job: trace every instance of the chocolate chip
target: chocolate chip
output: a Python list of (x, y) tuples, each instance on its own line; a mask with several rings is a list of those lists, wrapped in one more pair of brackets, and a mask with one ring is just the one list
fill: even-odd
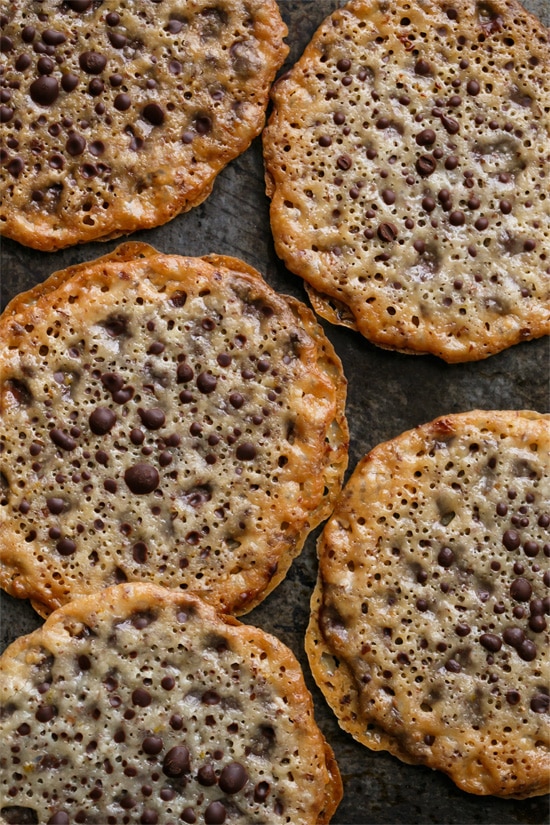
[(13, 49), (13, 42), (11, 38), (6, 35), (2, 35), (0, 38), (0, 53), (10, 53)]
[(431, 129), (425, 129), (416, 135), (416, 141), (418, 145), (423, 146), (431, 145), (435, 142), (436, 136), (435, 132)]
[(108, 31), (108, 38), (113, 48), (117, 49), (121, 49), (125, 47), (127, 43), (127, 37), (120, 33)]
[(254, 791), (254, 801), (260, 803), (265, 802), (270, 791), (270, 787), (269, 783), (265, 781), (261, 781), (255, 786)]
[(128, 468), (125, 472), (124, 476), (126, 484), (131, 491), (136, 494), (147, 494), (152, 492), (158, 487), (160, 480), (158, 471), (150, 465), (145, 463), (139, 463)]
[(479, 94), (480, 90), (480, 84), (474, 79), (468, 81), (466, 88), (469, 95), (475, 96)]
[(188, 807), (184, 808), (180, 815), (180, 819), (186, 823), (193, 825), (197, 820), (196, 814), (192, 808), (188, 806)]
[(447, 132), (453, 135), (458, 133), (460, 129), (460, 125), (457, 120), (449, 117), (444, 114), (442, 114), (440, 119), (442, 124)]
[(394, 191), (389, 189), (384, 189), (381, 194), (382, 194), (382, 198), (385, 204), (390, 205), (394, 205), (396, 198)]
[(465, 217), (464, 213), (460, 210), (455, 210), (450, 213), (449, 218), (449, 222), (454, 226), (462, 226), (465, 222)]
[(348, 72), (351, 67), (351, 60), (347, 58), (342, 58), (338, 60), (336, 65), (338, 70), (344, 72)]
[(485, 633), (480, 636), (479, 640), (481, 645), (487, 650), (491, 652), (497, 652), (501, 649), (502, 645), (502, 641), (500, 637), (494, 634), (490, 633)]
[(245, 785), (248, 780), (248, 775), (246, 770), (239, 762), (232, 762), (224, 767), (220, 775), (218, 784), (220, 788), (224, 793), (233, 794), (241, 790)]
[(48, 75), (52, 73), (55, 67), (54, 62), (50, 58), (46, 56), (42, 56), (37, 63), (37, 67), (39, 74), (44, 75)]
[(206, 825), (221, 825), (225, 822), (226, 816), (226, 809), (222, 802), (218, 801), (214, 801), (209, 804), (204, 813), (204, 820)]
[(244, 461), (248, 461), (253, 460), (256, 456), (256, 447), (250, 442), (243, 442), (239, 444), (236, 450), (236, 457), (240, 460)]
[(56, 549), (60, 555), (65, 556), (73, 555), (76, 550), (76, 546), (75, 542), (65, 537), (59, 540), (56, 545)]
[(532, 594), (532, 586), (525, 578), (519, 577), (513, 581), (510, 587), (510, 594), (514, 600), (521, 602), (529, 601)]
[(69, 72), (62, 75), (61, 82), (61, 86), (64, 91), (68, 93), (75, 89), (79, 82), (79, 76), (73, 73)]
[(352, 165), (352, 159), (347, 153), (338, 157), (336, 163), (337, 167), (342, 170), (346, 171), (350, 169)]
[(65, 503), (64, 499), (57, 497), (51, 497), (46, 499), (46, 504), (49, 511), (52, 515), (58, 515), (64, 511), (65, 507)]
[(216, 784), (217, 780), (216, 774), (213, 767), (209, 764), (205, 764), (200, 767), (197, 773), (197, 779), (198, 783), (206, 787), (212, 786)]
[(62, 32), (51, 29), (46, 29), (42, 34), (42, 39), (47, 45), (56, 46), (60, 45), (65, 42), (67, 38)]
[(519, 627), (515, 626), (508, 626), (503, 632), (502, 637), (504, 642), (515, 648), (519, 647), (519, 646), (525, 639), (525, 634), (523, 630)]
[(517, 648), (517, 652), (520, 658), (525, 661), (532, 661), (536, 658), (537, 650), (535, 643), (529, 639), (525, 639), (519, 644)]
[(105, 87), (104, 83), (100, 78), (94, 77), (90, 82), (88, 86), (88, 91), (91, 96), (96, 97), (102, 94)]
[(165, 756), (163, 762), (163, 771), (165, 775), (172, 777), (178, 777), (190, 771), (190, 756), (188, 748), (184, 746), (175, 746), (168, 751)]
[(421, 58), (416, 63), (414, 69), (416, 74), (422, 76), (427, 76), (431, 74), (431, 67), (429, 63), (425, 60)]
[(240, 409), (243, 405), (245, 400), (241, 393), (236, 392), (232, 392), (229, 397), (230, 404), (236, 409)]
[(140, 818), (140, 822), (143, 825), (157, 825), (158, 821), (159, 821), (158, 814), (155, 810), (149, 808), (145, 808)]
[(65, 147), (66, 151), (72, 156), (77, 156), (83, 153), (86, 146), (86, 140), (80, 135), (73, 133), (66, 142)]
[(142, 743), (142, 748), (145, 753), (149, 755), (156, 755), (160, 753), (163, 747), (163, 741), (161, 737), (154, 735), (150, 735), (145, 737)]
[(377, 235), (380, 240), (384, 242), (390, 242), (396, 239), (398, 233), (397, 228), (394, 224), (385, 222), (385, 223), (380, 224), (377, 230)]
[(437, 560), (440, 565), (445, 568), (450, 567), (453, 563), (455, 558), (453, 550), (449, 547), (442, 547), (438, 554)]
[(217, 378), (210, 373), (206, 372), (201, 372), (197, 378), (197, 387), (201, 393), (205, 394), (209, 394), (215, 390), (217, 385)]
[(90, 414), (89, 421), (90, 428), (95, 435), (103, 435), (109, 432), (116, 422), (116, 415), (109, 407), (98, 407)]
[(56, 428), (50, 430), (49, 435), (55, 445), (66, 451), (71, 451), (75, 449), (77, 445), (76, 441), (69, 435), (60, 429)]
[(156, 430), (162, 427), (165, 422), (165, 414), (163, 410), (159, 408), (140, 409), (137, 411), (143, 425), (149, 429)]
[(422, 155), (416, 162), (415, 167), (419, 174), (423, 176), (428, 176), (432, 174), (435, 170), (436, 166), (436, 162), (434, 158), (428, 155)]
[(150, 705), (151, 701), (151, 695), (146, 689), (142, 688), (136, 688), (132, 693), (131, 697), (133, 704), (142, 707), (146, 707)]
[(56, 100), (59, 94), (59, 85), (57, 79), (48, 75), (43, 75), (34, 80), (29, 89), (31, 98), (36, 104), (43, 106), (49, 106)]
[(40, 722), (46, 722), (50, 721), (57, 715), (57, 711), (54, 705), (40, 705), (37, 710), (35, 714), (35, 718)]
[(483, 231), (487, 228), (489, 223), (488, 219), (484, 217), (479, 217), (476, 221), (474, 225), (477, 230), (479, 231)]
[(160, 105), (156, 103), (149, 103), (143, 108), (142, 113), (143, 118), (153, 125), (158, 126), (163, 124), (165, 119), (165, 115), (164, 111)]
[(422, 207), (425, 211), (429, 213), (433, 211), (436, 207), (436, 203), (434, 199), (429, 196), (425, 196), (422, 201)]
[(323, 135), (319, 138), (318, 142), (320, 146), (324, 148), (329, 147), (332, 143), (332, 138), (327, 135)]
[(458, 623), (455, 627), (455, 631), (458, 636), (462, 638), (468, 635), (471, 631), (471, 627), (466, 623)]
[(215, 705), (220, 703), (221, 699), (220, 695), (216, 691), (212, 690), (208, 690), (203, 693), (201, 698), (201, 702), (206, 705)]
[(177, 383), (187, 383), (194, 377), (194, 373), (192, 368), (188, 364), (184, 362), (179, 362), (177, 369)]
[(91, 51), (85, 51), (79, 57), (79, 64), (81, 69), (87, 73), (96, 75), (101, 73), (106, 66), (107, 60), (105, 56), (97, 52)]
[(76, 12), (81, 13), (88, 10), (92, 5), (93, 0), (66, 0), (67, 6), (71, 9)]

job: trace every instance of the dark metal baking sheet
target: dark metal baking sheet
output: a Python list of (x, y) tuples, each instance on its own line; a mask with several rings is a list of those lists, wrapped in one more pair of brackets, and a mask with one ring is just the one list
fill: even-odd
[[(316, 570), (315, 535), (311, 536), (282, 585), (244, 620), (274, 633), (293, 649), (301, 663), (316, 706), (316, 719), (335, 751), (344, 782), (344, 798), (333, 819), (334, 825), (470, 825), (541, 825), (548, 820), (548, 796), (518, 802), (466, 795), (443, 775), (425, 768), (405, 765), (386, 753), (372, 753), (342, 732), (311, 677), (302, 645)], [(494, 409), (531, 409), (548, 412), (550, 408), (550, 339), (526, 342), (481, 362), (450, 366), (431, 356), (417, 357), (384, 351), (369, 344), (354, 332), (323, 324), (343, 362), (349, 385), (347, 411), (351, 434), (350, 471), (370, 447), (441, 414), (477, 408)], [(218, 178), (211, 196), (200, 206), (157, 229), (136, 233), (131, 238), (148, 242), (164, 252), (199, 256), (212, 252), (240, 257), (263, 273), (267, 281), (279, 291), (307, 300), (300, 280), (287, 271), (275, 255), (269, 227), (268, 201), (265, 195), (260, 139), (243, 155), (231, 163)], [(53, 271), (94, 258), (115, 248), (118, 242), (91, 243), (52, 253), (41, 253), (3, 239), (0, 252), (2, 309), (14, 295), (42, 281)], [(341, 4), (334, 0), (278, 0), (289, 30), (288, 43), (291, 48), (287, 64), (294, 62), (323, 18)], [(0, 596), (0, 649), (42, 623), (27, 602), (19, 602), (2, 592)], [(550, 0), (525, 0), (526, 7), (550, 26)]]

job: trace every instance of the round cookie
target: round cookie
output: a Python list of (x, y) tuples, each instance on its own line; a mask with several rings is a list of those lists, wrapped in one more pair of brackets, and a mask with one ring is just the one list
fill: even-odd
[(314, 825), (328, 823), (343, 794), (335, 758), (314, 720), (313, 705), (299, 665), (291, 651), (270, 634), (219, 615), (199, 598), (145, 584), (127, 584), (75, 601), (52, 614), (43, 627), (12, 644), (0, 658), (1, 736), (4, 756), (0, 768), (2, 791), (2, 821), (52, 823), (174, 823), (300, 823)]
[(1, 192), (0, 229), (5, 235), (37, 249), (51, 250), (94, 239), (112, 237), (162, 224), (203, 201), (210, 194), (216, 174), (232, 159), (244, 151), (263, 128), (270, 85), (288, 50), (282, 40), (287, 32), (275, 0), (180, 0), (112, 1), (73, 0), (34, 2), (15, 1), (6, 5), (2, 15), (2, 72), (0, 118), (4, 134), (1, 162)]
[(274, 109), (263, 135), (267, 191), (271, 199), (271, 222), (277, 252), (289, 269), (304, 278), (315, 310), (329, 321), (351, 327), (380, 347), (418, 354), (432, 353), (451, 363), (481, 359), (519, 342), (550, 334), (550, 203), (546, 181), (550, 139), (550, 40), (547, 28), (514, 0), (433, 0), (426, 2), (355, 0), (326, 19), (295, 66), (277, 81), (272, 92)]
[(257, 272), (236, 259), (211, 256), (202, 260), (161, 254), (145, 244), (128, 243), (106, 257), (59, 272), (9, 304), (0, 320), (0, 585), (15, 597), (30, 598), (42, 616), (75, 597), (124, 581), (148, 581), (172, 588), (193, 589), (221, 611), (244, 613), (257, 604), (282, 580), (310, 531), (328, 515), (341, 486), (347, 460), (348, 432), (344, 413), (346, 386), (340, 362), (310, 310), (296, 300), (276, 294)]
[(372, 750), (387, 750), (403, 760), (443, 771), (465, 792), (520, 798), (547, 793), (550, 775), (548, 711), (550, 677), (547, 615), (550, 611), (550, 416), (529, 412), (472, 412), (442, 417), (376, 447), (357, 465), (319, 540), (319, 579), (312, 601), (306, 648), (314, 676), (343, 728)]

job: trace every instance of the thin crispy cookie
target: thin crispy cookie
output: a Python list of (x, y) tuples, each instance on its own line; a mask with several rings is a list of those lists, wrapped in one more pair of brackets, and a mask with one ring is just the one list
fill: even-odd
[(271, 221), (277, 252), (291, 270), (305, 279), (315, 310), (329, 321), (352, 327), (381, 347), (419, 354), (429, 352), (451, 362), (483, 359), (518, 342), (550, 334), (550, 204), (547, 180), (550, 145), (550, 40), (547, 29), (515, 0), (421, 0), (417, 1), (355, 0), (324, 21), (297, 64), (274, 85), (274, 110), (264, 134), (267, 192), (272, 199)]
[(2, 795), (1, 821), (8, 823), (36, 822), (63, 825), (70, 822), (109, 823), (132, 821), (157, 825), (177, 821), (187, 823), (296, 823), (318, 825), (328, 823), (343, 794), (335, 757), (314, 720), (312, 701), (296, 658), (280, 641), (260, 630), (219, 615), (197, 597), (144, 584), (120, 585), (69, 604), (52, 614), (42, 628), (12, 644), (0, 658), (0, 729), (4, 758), (0, 764)]
[(146, 245), (129, 243), (104, 258), (60, 272), (10, 303), (0, 320), (0, 479), (0, 584), (15, 597), (29, 598), (42, 615), (73, 598), (122, 581), (146, 580), (172, 588), (190, 588), (224, 611), (243, 613), (258, 603), (281, 581), (311, 530), (328, 515), (341, 486), (347, 460), (348, 431), (344, 415), (346, 385), (340, 362), (310, 310), (295, 300), (277, 295), (254, 270), (235, 259), (211, 256), (205, 260), (163, 255)]
[(319, 540), (319, 579), (313, 598), (306, 647), (315, 678), (344, 729), (372, 750), (387, 750), (406, 762), (422, 764), (446, 772), (460, 788), (471, 793), (523, 798), (548, 792), (550, 773), (548, 723), (550, 678), (547, 616), (550, 611), (550, 416), (527, 412), (475, 412), (445, 416), (378, 446), (358, 464)]
[(51, 250), (99, 238), (116, 237), (136, 230), (160, 225), (203, 201), (210, 193), (216, 176), (229, 161), (244, 151), (263, 127), (270, 85), (288, 50), (282, 39), (287, 33), (275, 0), (221, 0), (126, 2), (79, 0), (32, 2), (17, 0), (6, 5), (2, 20), (2, 104), (0, 111), (3, 133), (0, 225), (2, 233), (36, 249)]

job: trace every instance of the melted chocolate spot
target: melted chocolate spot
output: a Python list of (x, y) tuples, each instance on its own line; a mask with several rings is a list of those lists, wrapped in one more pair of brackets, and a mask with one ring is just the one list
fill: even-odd
[(148, 464), (143, 463), (139, 463), (130, 467), (125, 471), (124, 478), (129, 489), (135, 494), (147, 494), (153, 492), (158, 486), (160, 482), (159, 472), (155, 468)]

